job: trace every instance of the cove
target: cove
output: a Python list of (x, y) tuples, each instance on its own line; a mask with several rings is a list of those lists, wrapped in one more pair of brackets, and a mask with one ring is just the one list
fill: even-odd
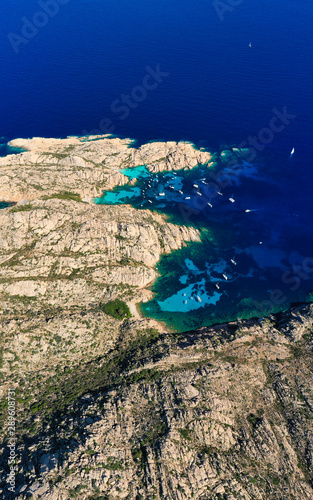
[[(241, 160), (235, 165), (228, 167), (221, 161), (216, 163), (215, 172), (220, 174), (220, 178), (227, 175), (228, 183), (222, 188), (213, 188), (211, 171), (203, 164), (191, 170), (167, 171), (152, 174), (145, 165), (120, 170), (132, 182), (104, 192), (102, 196), (93, 201), (98, 204), (129, 204), (138, 209), (150, 209), (166, 214), (172, 223), (191, 225), (200, 230), (201, 242), (189, 243), (181, 249), (161, 257), (157, 267), (160, 276), (152, 285), (153, 299), (139, 305), (142, 315), (163, 321), (172, 329), (180, 332), (240, 318), (262, 317), (288, 308), (291, 303), (310, 301), (313, 281), (313, 257), (311, 253), (313, 238), (312, 225), (309, 209), (311, 205), (311, 193), (296, 181), (294, 166), (286, 159), (284, 165), (279, 165), (271, 158), (263, 159), (256, 164)], [(280, 175), (284, 167), (284, 176)]]
[(9, 144), (6, 137), (0, 137), (0, 157), (5, 157), (9, 155), (18, 154), (19, 154), (25, 151), (23, 148), (19, 148), (11, 146)]
[(7, 202), (1, 201), (0, 202), (0, 209), (3, 209), (14, 205), (14, 203)]

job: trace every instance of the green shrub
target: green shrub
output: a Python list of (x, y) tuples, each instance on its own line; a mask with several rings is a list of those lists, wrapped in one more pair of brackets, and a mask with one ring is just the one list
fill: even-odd
[(33, 209), (33, 205), (29, 204), (23, 204), (25, 205), (21, 205), (16, 207), (12, 209), (11, 208), (11, 212), (18, 212), (29, 211)]
[(44, 195), (42, 198), (42, 199), (47, 200), (52, 199), (71, 200), (79, 202), (83, 201), (82, 200), (79, 194), (74, 193), (65, 191), (57, 193), (50, 195)]
[(115, 318), (120, 320), (131, 317), (131, 313), (127, 304), (119, 299), (115, 299), (115, 300), (109, 302), (101, 305), (101, 309), (107, 314)]
[(178, 430), (184, 439), (188, 440), (192, 439), (190, 437), (190, 433), (189, 429), (180, 429), (182, 428), (178, 429)]
[(123, 468), (121, 462), (114, 459), (115, 458), (109, 457), (108, 463), (105, 466), (104, 464), (104, 468), (105, 468), (109, 470), (122, 470)]

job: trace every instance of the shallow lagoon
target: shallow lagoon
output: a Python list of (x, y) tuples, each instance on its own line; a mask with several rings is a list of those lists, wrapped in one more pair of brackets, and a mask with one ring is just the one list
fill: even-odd
[(4, 202), (0, 201), (0, 209), (3, 209), (14, 205), (14, 203)]
[[(143, 166), (120, 171), (131, 179), (137, 178), (136, 184), (116, 187), (113, 191), (104, 192), (102, 197), (94, 201), (100, 204), (128, 203), (138, 209), (150, 209), (167, 214), (173, 223), (192, 225), (201, 231), (201, 243), (188, 243), (186, 247), (162, 257), (158, 265), (160, 276), (153, 285), (154, 299), (139, 306), (143, 314), (166, 322), (171, 328), (182, 331), (238, 318), (261, 316), (287, 308), (291, 302), (304, 301), (312, 290), (313, 260), (310, 256), (313, 240), (312, 224), (307, 212), (304, 198), (298, 205), (295, 197), (286, 196), (289, 180), (287, 164), (285, 180), (278, 176), (270, 164), (251, 164), (243, 160), (232, 166), (218, 165), (214, 174), (204, 166), (189, 170), (152, 174)], [(301, 198), (309, 194), (302, 190)]]

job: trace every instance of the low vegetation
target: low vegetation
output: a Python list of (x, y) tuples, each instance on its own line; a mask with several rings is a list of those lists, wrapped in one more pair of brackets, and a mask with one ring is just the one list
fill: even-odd
[(50, 195), (45, 195), (41, 198), (45, 200), (53, 199), (70, 200), (78, 202), (82, 202), (81, 196), (79, 194), (66, 191), (64, 191)]
[(120, 300), (120, 299), (116, 299), (114, 300), (109, 302), (101, 305), (101, 310), (102, 308), (103, 312), (117, 319), (122, 320), (128, 318), (132, 316), (129, 308), (126, 303)]
[(33, 209), (33, 206), (30, 204), (25, 204), (23, 205), (17, 206), (11, 209), (11, 212), (18, 212), (29, 211)]

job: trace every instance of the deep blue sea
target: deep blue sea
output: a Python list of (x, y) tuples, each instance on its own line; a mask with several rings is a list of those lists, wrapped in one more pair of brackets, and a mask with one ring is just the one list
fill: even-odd
[[(119, 136), (135, 138), (138, 144), (153, 140), (188, 140), (215, 153), (250, 141), (257, 154), (234, 182), (226, 186), (221, 197), (215, 195), (212, 211), (202, 210), (191, 223), (208, 232), (201, 249), (197, 243), (162, 259), (159, 266), (162, 277), (155, 283), (156, 299), (142, 306), (146, 313), (167, 321), (180, 329), (241, 316), (286, 308), (290, 301), (307, 299), (313, 283), (311, 265), (313, 254), (312, 208), (313, 174), (313, 2), (309, 0), (244, 0), (233, 8), (224, 0), (225, 11), (217, 9), (221, 3), (204, 0), (145, 1), (141, 0), (106, 2), (102, 0), (17, 0), (2, 4), (0, 53), (1, 73), (0, 132), (3, 155), (7, 140), (19, 137), (45, 136), (56, 137), (111, 132)], [(154, 197), (150, 208), (166, 212), (178, 223), (180, 201), (167, 196), (163, 209)], [(187, 190), (207, 173), (198, 170), (191, 179), (184, 173), (180, 173), (183, 190)], [(188, 310), (174, 310), (173, 300), (185, 302), (184, 292), (198, 305)], [(225, 171), (225, 161), (216, 161), (216, 171)], [(141, 191), (148, 179), (137, 180)], [(138, 207), (140, 200), (133, 198), (131, 202)], [(228, 279), (217, 281), (224, 273)], [(206, 290), (203, 280), (211, 282)], [(203, 193), (211, 204), (209, 193)]]

